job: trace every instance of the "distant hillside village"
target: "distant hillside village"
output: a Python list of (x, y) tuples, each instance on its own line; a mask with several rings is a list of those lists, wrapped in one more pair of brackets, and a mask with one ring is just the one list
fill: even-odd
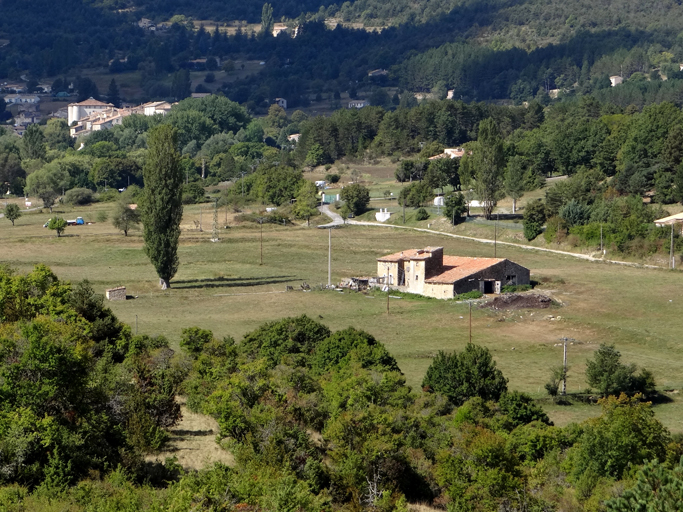
[(113, 126), (122, 124), (123, 119), (132, 114), (151, 116), (159, 114), (166, 115), (172, 109), (172, 104), (164, 101), (150, 102), (134, 107), (117, 108), (112, 104), (90, 98), (78, 103), (73, 103), (68, 106), (68, 114), (67, 121), (70, 128), (70, 135), (74, 137), (87, 135), (95, 131), (112, 128)]

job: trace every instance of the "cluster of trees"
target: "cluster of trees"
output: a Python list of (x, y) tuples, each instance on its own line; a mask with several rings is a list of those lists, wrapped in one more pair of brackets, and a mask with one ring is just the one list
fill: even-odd
[[(73, 285), (61, 281), (45, 266), (38, 266), (28, 275), (17, 274), (6, 268), (0, 270), (0, 343), (1, 349), (0, 364), (2, 405), (0, 409), (0, 460), (2, 485), (20, 485), (53, 497), (85, 478), (99, 472), (104, 475), (119, 466), (133, 477), (147, 478), (143, 454), (159, 449), (168, 437), (166, 429), (180, 420), (180, 411), (175, 396), (187, 373), (163, 337), (133, 336), (129, 327), (121, 323), (103, 303), (103, 296), (95, 294), (87, 281)], [(12, 501), (2, 499), (3, 507)]]
[[(28, 275), (0, 272), (0, 346), (2, 408), (0, 412), (0, 499), (8, 511), (48, 503), (78, 510), (112, 509), (116, 505), (155, 510), (321, 510), (343, 507), (369, 510), (408, 511), (408, 502), (429, 502), (436, 506), (478, 511), (502, 508), (550, 510), (561, 504), (591, 511), (606, 499), (611, 511), (634, 510), (635, 503), (664, 503), (681, 484), (677, 463), (683, 448), (654, 417), (651, 407), (637, 394), (605, 397), (602, 416), (565, 428), (554, 427), (544, 412), (527, 394), (512, 391), (486, 348), (470, 344), (460, 353), (439, 353), (425, 375), (422, 392), (411, 391), (388, 349), (368, 333), (351, 328), (335, 332), (305, 316), (266, 323), (237, 342), (231, 338), (218, 339), (209, 331), (194, 326), (183, 330), (180, 345), (183, 353), (174, 353), (163, 337), (132, 336), (129, 328), (118, 321), (86, 282), (74, 286), (58, 281), (46, 267), (39, 267)], [(217, 449), (229, 449), (236, 459), (231, 468), (218, 464), (198, 472), (186, 472), (170, 459), (163, 464), (142, 463), (143, 454), (163, 448), (168, 428), (181, 418), (174, 395), (184, 393), (190, 410), (215, 417), (220, 429)], [(589, 367), (606, 396), (626, 384), (633, 394), (634, 369), (618, 362), (618, 353), (603, 347)], [(636, 480), (631, 480), (634, 468), (645, 464)], [(668, 492), (656, 492), (658, 480)]]
[[(420, 207), (437, 192), (448, 191), (452, 205), (461, 205), (460, 188), (465, 199), (479, 199), (489, 216), (497, 201), (507, 195), (515, 202), (526, 192), (543, 186), (546, 177), (567, 174), (570, 178), (547, 188), (545, 202), (527, 207), (527, 238), (535, 239), (547, 224), (546, 241), (597, 244), (601, 228), (603, 243), (620, 250), (645, 254), (662, 249), (667, 233), (651, 225), (652, 220), (665, 214), (656, 206), (682, 201), (683, 115), (673, 103), (664, 102), (639, 109), (634, 104), (626, 108), (588, 96), (547, 106), (533, 100), (528, 106), (500, 106), (443, 100), (387, 111), (380, 107), (336, 111), (329, 117), (310, 117), (298, 110), (289, 115), (280, 106), (271, 106), (266, 117), (253, 120), (244, 108), (222, 96), (183, 100), (165, 117), (128, 116), (121, 125), (83, 138), (84, 147), (76, 152), (64, 121), (52, 120), (45, 126), (31, 126), (21, 140), (8, 133), (0, 136), (0, 181), (9, 183), (10, 190), (18, 196), (25, 191), (40, 197), (46, 207), (51, 207), (60, 195), (76, 187), (64, 199), (79, 205), (92, 197), (87, 191), (143, 185), (143, 169), (148, 153), (147, 141), (149, 130), (159, 125), (173, 126), (177, 133), (180, 172), (185, 178), (184, 202), (203, 201), (203, 192), (193, 182), (209, 185), (228, 180), (236, 182), (226, 199), (282, 205), (305, 193), (300, 219), (313, 214), (313, 191), (302, 192), (302, 167), (332, 163), (342, 158), (355, 159), (388, 156), (397, 162), (396, 179), (408, 183), (400, 197), (401, 205)], [(465, 155), (460, 159), (431, 159), (446, 147), (462, 147)], [(644, 205), (636, 198), (649, 195), (654, 205)], [(287, 139), (293, 132), (302, 134), (295, 145)]]

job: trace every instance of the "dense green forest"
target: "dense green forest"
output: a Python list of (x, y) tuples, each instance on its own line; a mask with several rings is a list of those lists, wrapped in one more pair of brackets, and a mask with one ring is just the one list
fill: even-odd
[[(351, 327), (336, 332), (305, 316), (272, 322), (246, 334), (242, 340), (216, 339), (211, 332), (194, 326), (183, 330), (179, 352), (170, 349), (164, 337), (133, 336), (129, 327), (120, 323), (86, 281), (74, 284), (59, 281), (47, 267), (39, 266), (27, 276), (0, 269), (0, 505), (4, 511), (46, 510), (99, 511), (165, 510), (182, 511), (296, 511), (345, 510), (408, 511), (408, 502), (420, 502), (450, 510), (591, 510), (634, 511), (645, 502), (654, 510), (672, 510), (681, 490), (681, 442), (660, 424), (642, 393), (652, 393), (655, 378), (646, 370), (622, 364), (614, 347), (602, 346), (588, 363), (587, 376), (602, 398), (602, 416), (577, 424), (556, 428), (529, 396), (510, 389), (487, 349), (469, 343), (461, 353), (439, 353), (425, 375), (422, 391), (409, 389), (396, 362), (378, 339)], [(198, 472), (183, 470), (173, 458), (161, 464), (145, 462), (144, 455), (161, 449), (168, 438), (167, 429), (181, 419), (175, 394), (185, 394), (189, 409), (214, 417), (220, 427), (217, 449), (231, 450), (236, 462), (230, 467), (218, 463)]]
[[(452, 88), (456, 97), (466, 101), (501, 100), (525, 101), (557, 88), (562, 96), (595, 92), (622, 106), (666, 100), (678, 103), (682, 94), (678, 63), (683, 60), (683, 50), (678, 36), (683, 28), (677, 2), (652, 4), (621, 2), (614, 4), (563, 2), (529, 2), (523, 3), (465, 2), (449, 5), (432, 2), (401, 4), (348, 3), (301, 17), (313, 5), (274, 4), (269, 23), (285, 15), (303, 26), (298, 37), (281, 36), (210, 33), (185, 21), (191, 17), (222, 22), (232, 20), (238, 14), (222, 14), (221, 9), (250, 9), (249, 20), (259, 22), (262, 5), (250, 7), (248, 3), (141, 3), (128, 10), (126, 3), (84, 3), (75, 10), (66, 2), (3, 2), (0, 36), (9, 40), (0, 57), (0, 78), (77, 76), (80, 69), (109, 66), (112, 75), (125, 70), (139, 70), (145, 99), (178, 98), (168, 86), (168, 77), (194, 58), (210, 55), (224, 60), (259, 59), (268, 63), (259, 73), (240, 81), (224, 84), (224, 94), (252, 109), (267, 106), (274, 96), (286, 97), (292, 106), (308, 103), (314, 95), (338, 96), (341, 91), (369, 96), (377, 86), (393, 85), (409, 91), (430, 91), (439, 97)], [(324, 21), (339, 10), (348, 21), (385, 15), (372, 14), (390, 8), (397, 10), (391, 19), (407, 19), (378, 33), (344, 27), (328, 28)], [(145, 14), (158, 21), (167, 21), (175, 14), (183, 14), (173, 26), (156, 32), (145, 31), (134, 24)], [(627, 82), (610, 92), (607, 76), (620, 74)], [(378, 80), (368, 79), (368, 71), (379, 68), (389, 69), (391, 74)], [(86, 83), (78, 87), (97, 95)]]

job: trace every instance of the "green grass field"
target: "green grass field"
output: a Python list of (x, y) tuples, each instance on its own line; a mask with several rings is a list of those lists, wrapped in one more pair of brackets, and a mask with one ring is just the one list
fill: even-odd
[[(386, 345), (398, 361), (410, 385), (418, 388), (435, 352), (462, 348), (468, 339), (468, 305), (434, 300), (391, 300), (389, 315), (384, 300), (350, 292), (300, 291), (302, 281), (312, 286), (327, 282), (328, 231), (312, 228), (265, 225), (263, 231), (263, 265), (260, 265), (260, 231), (257, 225), (245, 224), (220, 230), (221, 243), (211, 243), (211, 217), (209, 205), (202, 207), (203, 233), (195, 229), (193, 221), (199, 219), (200, 206), (186, 207), (179, 255), (182, 263), (169, 291), (160, 291), (154, 270), (143, 253), (140, 232), (124, 238), (108, 222), (68, 228), (61, 239), (42, 227), (50, 213), (27, 213), (13, 225), (5, 219), (0, 219), (0, 261), (26, 272), (39, 263), (47, 263), (60, 278), (75, 281), (88, 278), (99, 293), (115, 285), (125, 285), (133, 300), (109, 303), (117, 315), (142, 333), (166, 335), (176, 347), (183, 327), (195, 325), (210, 329), (218, 336), (239, 337), (265, 322), (287, 316), (306, 314), (336, 330), (352, 325), (370, 332)], [(661, 390), (683, 389), (681, 331), (683, 324), (679, 291), (683, 285), (682, 273), (585, 262), (571, 257), (498, 246), (498, 256), (507, 257), (531, 269), (533, 279), (562, 279), (565, 283), (540, 288), (564, 304), (555, 310), (498, 312), (473, 307), (473, 342), (489, 347), (513, 389), (526, 391), (540, 398), (551, 367), (562, 363), (562, 347), (555, 346), (564, 335), (577, 341), (569, 347), (569, 392), (585, 390), (584, 363), (600, 342), (615, 343), (626, 361), (652, 369)], [(332, 231), (332, 282), (351, 276), (375, 274), (377, 256), (403, 249), (431, 245), (444, 246), (447, 254), (491, 256), (491, 246), (405, 230), (354, 226)], [(598, 407), (583, 405), (565, 406), (548, 405), (549, 414), (559, 425), (600, 413)], [(659, 416), (672, 431), (683, 432), (682, 403), (673, 392), (671, 402), (655, 407)], [(97, 210), (110, 210), (113, 204), (100, 204), (75, 210), (61, 209), (60, 215), (94, 220)], [(224, 225), (225, 212), (219, 213), (219, 224)], [(296, 291), (284, 292), (289, 284)], [(545, 319), (551, 313), (557, 320)]]

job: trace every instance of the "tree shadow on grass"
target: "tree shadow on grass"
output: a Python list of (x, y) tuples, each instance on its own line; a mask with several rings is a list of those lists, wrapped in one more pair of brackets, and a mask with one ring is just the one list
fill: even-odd
[(223, 277), (202, 279), (176, 281), (172, 281), (171, 286), (176, 289), (192, 289), (238, 287), (260, 286), (265, 285), (283, 283), (288, 283), (295, 279), (295, 276), (288, 276), (274, 276), (246, 278), (227, 278)]

